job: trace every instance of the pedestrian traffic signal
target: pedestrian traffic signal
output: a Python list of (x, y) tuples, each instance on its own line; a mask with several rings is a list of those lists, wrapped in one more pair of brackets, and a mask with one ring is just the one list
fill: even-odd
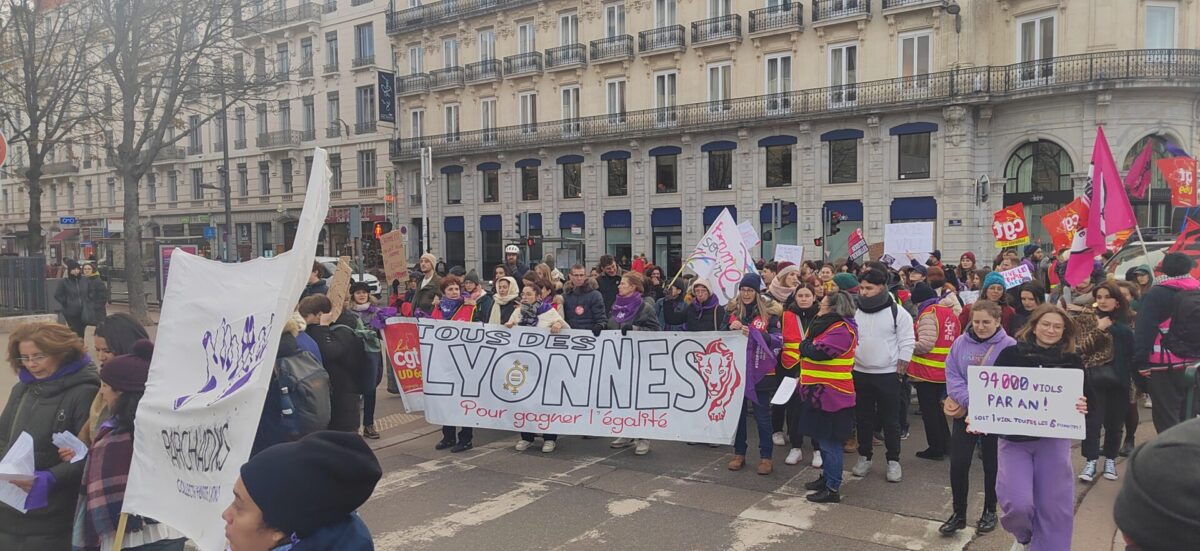
[(375, 222), (373, 229), (373, 234), (375, 239), (378, 240), (380, 239), (384, 232), (384, 227), (382, 223)]
[(814, 245), (818, 247), (821, 247), (823, 243), (823, 238), (819, 237), (818, 238), (814, 238)]
[(527, 248), (531, 248), (535, 247), (537, 243), (537, 239), (534, 237), (528, 237), (525, 239), (525, 243)]

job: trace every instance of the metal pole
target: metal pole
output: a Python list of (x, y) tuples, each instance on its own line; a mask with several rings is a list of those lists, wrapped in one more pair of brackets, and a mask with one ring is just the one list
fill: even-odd
[(431, 173), (432, 169), (432, 151), (430, 147), (423, 147), (421, 151), (421, 187), (422, 230), (424, 249), (421, 254), (427, 253), (432, 251), (432, 247), (429, 238), (429, 224), (427, 198), (427, 188), (432, 177)]
[(227, 120), (227, 106), (223, 75), (221, 81), (221, 97), (222, 109), (220, 114), (222, 137), (222, 168), (221, 172), (222, 182), (222, 190), (224, 201), (225, 225), (225, 249), (223, 258), (224, 262), (232, 262), (233, 257), (232, 250), (233, 228), (231, 202), (231, 193), (229, 171), (229, 152)]

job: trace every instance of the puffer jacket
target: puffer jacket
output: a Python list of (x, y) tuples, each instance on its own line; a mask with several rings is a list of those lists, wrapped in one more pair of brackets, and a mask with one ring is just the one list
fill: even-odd
[(568, 288), (562, 295), (564, 303), (563, 314), (565, 319), (572, 329), (589, 330), (599, 327), (603, 328), (607, 322), (607, 314), (608, 310), (604, 299), (600, 292), (595, 289), (595, 285), (592, 279), (588, 278), (582, 286)]
[(84, 467), (84, 462), (71, 463), (62, 461), (51, 439), (53, 433), (64, 431), (78, 434), (88, 420), (90, 406), (100, 386), (98, 371), (87, 356), (61, 366), (52, 376), (39, 380), (35, 379), (23, 368), (19, 374), (21, 382), (13, 387), (8, 401), (0, 417), (0, 458), (24, 431), (33, 438), (35, 471), (48, 471), (55, 480), (50, 489), (48, 506), (22, 514), (10, 507), (0, 505), (0, 548), (6, 549), (12, 538), (69, 535), (72, 529), (77, 498)]
[(276, 551), (370, 551), (374, 549), (369, 529), (361, 519), (357, 513), (352, 513), (345, 520), (319, 528), (315, 532), (295, 543), (275, 548)]

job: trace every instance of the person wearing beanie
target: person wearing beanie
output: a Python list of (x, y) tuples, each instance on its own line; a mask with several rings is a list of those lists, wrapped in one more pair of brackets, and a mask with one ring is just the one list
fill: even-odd
[(376, 406), (376, 388), (383, 379), (384, 368), (381, 354), (382, 342), (380, 334), (386, 324), (386, 319), (398, 315), (395, 308), (381, 308), (372, 301), (369, 284), (358, 280), (350, 285), (351, 296), (349, 310), (356, 314), (362, 323), (360, 330), (364, 332), (367, 356), (370, 365), (360, 371), (358, 379), (363, 397), (362, 433), (365, 438), (378, 439), (379, 434), (374, 425), (374, 414)]
[[(945, 306), (935, 290), (924, 282), (913, 288), (912, 299), (917, 306), (918, 315), (915, 327), (916, 339), (908, 375), (916, 391), (928, 445), (927, 449), (916, 453), (917, 458), (940, 461), (949, 453), (950, 431), (940, 402), (946, 393), (946, 359), (952, 345), (961, 332), (958, 317), (951, 306)], [(901, 400), (907, 399), (910, 395), (902, 393)]]
[[(151, 341), (144, 339), (134, 343), (130, 353), (117, 356), (104, 363), (100, 371), (101, 386), (99, 392), (112, 416), (100, 424), (87, 454), (76, 509), (75, 526), (72, 532), (72, 549), (88, 551), (108, 550), (113, 548), (134, 447), (133, 437), (137, 407), (144, 393), (154, 346)], [(129, 547), (154, 544), (156, 549), (182, 551), (186, 540), (181, 533), (147, 518), (130, 515), (126, 528), (125, 545)], [(73, 460), (74, 452), (68, 448), (59, 448), (59, 457), (65, 461)]]
[[(745, 394), (747, 400), (751, 402), (754, 420), (758, 433), (760, 461), (757, 471), (759, 475), (769, 475), (773, 470), (773, 428), (770, 402), (779, 385), (776, 369), (778, 362), (777, 352), (782, 346), (781, 318), (783, 311), (780, 303), (766, 298), (760, 292), (762, 280), (757, 274), (747, 273), (740, 280), (738, 296), (726, 303), (724, 320), (721, 329), (740, 332), (748, 337)], [(734, 442), (734, 457), (727, 467), (734, 471), (741, 470), (745, 464), (748, 446), (747, 415), (744, 407), (740, 414)]]
[(708, 280), (702, 277), (697, 277), (691, 284), (690, 293), (692, 300), (687, 309), (686, 330), (690, 332), (703, 332), (719, 330), (722, 323), (722, 309), (719, 304), (719, 299), (712, 291), (713, 286)]
[[(1009, 298), (1005, 289), (1004, 277), (998, 272), (993, 271), (986, 274), (981, 285), (979, 300), (987, 300), (1001, 305), (1001, 325), (1009, 335), (1014, 335), (1020, 327), (1014, 326), (1015, 310), (1008, 303)], [(960, 327), (967, 327), (970, 323), (970, 309), (964, 308), (959, 317)]]
[(782, 306), (785, 306), (791, 300), (791, 296), (799, 285), (799, 267), (788, 263), (787, 268), (782, 268), (777, 272), (772, 280), (767, 283), (767, 294)]
[(268, 551), (279, 549), (294, 551), (366, 551), (374, 548), (368, 528), (355, 511), (369, 499), (382, 475), (380, 464), (366, 443), (352, 434), (321, 430), (294, 442), (273, 446), (254, 457), (241, 467), (240, 476), (233, 486), (234, 501), (222, 514), (231, 551)]
[(428, 313), (432, 311), (435, 298), (440, 294), (440, 277), (435, 270), (437, 259), (432, 253), (425, 253), (420, 258), (418, 265), (420, 276), (416, 290), (411, 301), (414, 312), (418, 310)]
[(682, 331), (686, 329), (686, 312), (688, 304), (685, 298), (686, 283), (680, 278), (676, 278), (665, 289), (663, 297), (655, 301), (656, 309), (660, 327), (666, 331)]
[(1194, 358), (1181, 358), (1162, 348), (1162, 335), (1169, 330), (1173, 321), (1171, 318), (1179, 293), (1200, 291), (1200, 282), (1190, 275), (1194, 267), (1194, 260), (1182, 253), (1169, 253), (1163, 257), (1160, 270), (1166, 279), (1154, 285), (1142, 298), (1134, 326), (1133, 362), (1140, 374), (1148, 379), (1147, 386), (1152, 402), (1152, 415), (1155, 427), (1160, 434), (1181, 421), (1187, 385), (1183, 375), (1185, 369)]
[(1153, 440), (1135, 450), (1126, 464), (1124, 481), (1114, 503), (1113, 516), (1130, 550), (1145, 551), (1170, 551), (1188, 549), (1200, 549), (1200, 518), (1196, 513), (1200, 508), (1200, 467), (1195, 460), (1200, 454), (1200, 419), (1191, 419), (1161, 433)]

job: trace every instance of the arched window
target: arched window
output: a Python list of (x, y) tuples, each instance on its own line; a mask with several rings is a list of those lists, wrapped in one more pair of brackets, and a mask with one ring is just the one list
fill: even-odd
[(1142, 198), (1129, 197), (1139, 224), (1143, 229), (1168, 226), (1178, 228), (1178, 223), (1171, 223), (1174, 210), (1170, 204), (1170, 190), (1161, 173), (1155, 165), (1156, 160), (1177, 156), (1168, 149), (1169, 139), (1160, 135), (1150, 135), (1142, 138), (1132, 146), (1123, 159), (1121, 166), (1122, 175), (1127, 174), (1135, 160), (1148, 143), (1151, 147), (1150, 174), (1150, 186)]
[(1069, 155), (1062, 147), (1052, 141), (1041, 140), (1021, 145), (1009, 158), (1005, 167), (1005, 186), (1004, 205), (1009, 206), (1019, 203), (1023, 204), (1031, 236), (1035, 239), (1040, 238), (1043, 243), (1050, 243), (1051, 239), (1040, 221), (1043, 216), (1061, 208), (1073, 200), (1073, 189), (1072, 174), (1074, 167)]

